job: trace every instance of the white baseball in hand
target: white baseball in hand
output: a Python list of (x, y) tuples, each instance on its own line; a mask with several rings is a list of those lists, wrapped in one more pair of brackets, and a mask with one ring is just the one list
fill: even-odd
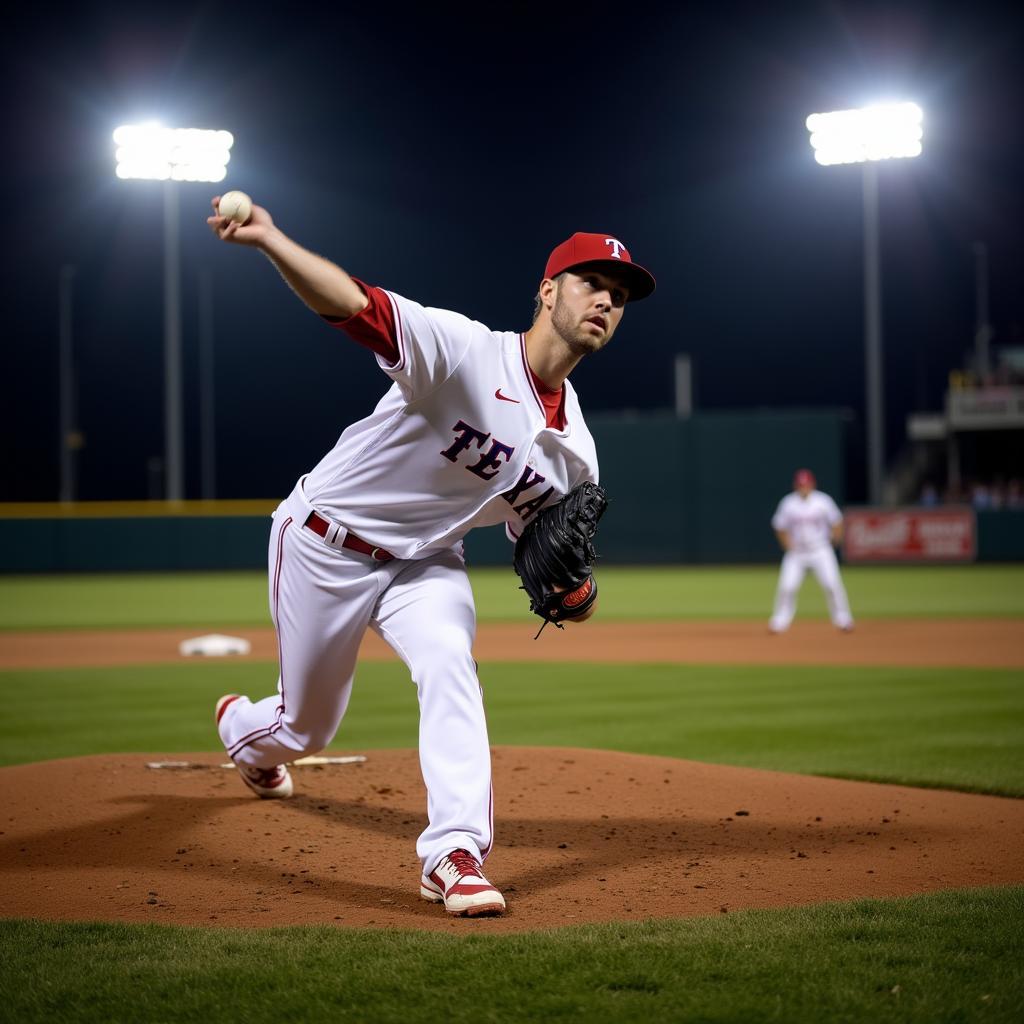
[(241, 191), (233, 190), (222, 195), (218, 204), (218, 215), (243, 225), (249, 221), (252, 213), (252, 202), (249, 196)]

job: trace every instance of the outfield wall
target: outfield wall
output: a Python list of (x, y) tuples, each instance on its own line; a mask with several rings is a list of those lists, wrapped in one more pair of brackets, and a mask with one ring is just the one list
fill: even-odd
[[(779, 550), (769, 522), (780, 498), (790, 490), (794, 470), (805, 465), (814, 469), (820, 487), (842, 503), (845, 499), (844, 457), (846, 418), (841, 410), (799, 412), (703, 413), (682, 421), (671, 415), (601, 415), (588, 418), (600, 458), (601, 480), (609, 495), (609, 507), (601, 523), (598, 551), (604, 561), (623, 563), (753, 563), (775, 560)], [(507, 544), (499, 531), (479, 531), (485, 535), (467, 539), (467, 553), (479, 562), (508, 561)]]
[[(625, 564), (714, 564), (775, 562), (779, 555), (769, 520), (798, 466), (811, 466), (822, 489), (845, 503), (844, 458), (846, 418), (840, 411), (705, 413), (683, 421), (669, 415), (602, 415), (588, 418), (601, 458), (601, 478), (611, 497), (597, 545), (602, 562)], [(271, 514), (277, 500), (262, 501), (97, 503), (0, 506), (0, 572), (10, 573), (264, 569)], [(1024, 511), (978, 512), (978, 560), (1024, 561)], [(476, 531), (465, 542), (471, 564), (508, 564), (512, 550), (501, 528)]]

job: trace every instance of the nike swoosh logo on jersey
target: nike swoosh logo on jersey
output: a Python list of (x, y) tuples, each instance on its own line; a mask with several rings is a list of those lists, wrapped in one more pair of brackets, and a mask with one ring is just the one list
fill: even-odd
[(508, 402), (512, 402), (517, 404), (521, 404), (519, 400), (512, 398), (506, 396), (501, 393), (500, 386), (495, 392), (495, 397), (500, 400)]

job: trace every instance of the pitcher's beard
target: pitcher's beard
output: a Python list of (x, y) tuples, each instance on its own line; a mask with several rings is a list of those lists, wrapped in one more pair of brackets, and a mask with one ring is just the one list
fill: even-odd
[(607, 332), (597, 337), (581, 324), (573, 322), (572, 317), (559, 296), (552, 312), (551, 322), (555, 331), (563, 341), (574, 356), (579, 357), (598, 351), (602, 348), (607, 340)]

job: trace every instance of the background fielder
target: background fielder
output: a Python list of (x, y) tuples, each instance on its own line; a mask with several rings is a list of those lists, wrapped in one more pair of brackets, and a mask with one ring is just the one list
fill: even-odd
[(815, 477), (810, 470), (800, 468), (793, 478), (794, 491), (783, 498), (770, 522), (784, 551), (770, 626), (771, 632), (778, 633), (787, 630), (794, 617), (798, 592), (808, 568), (814, 573), (825, 594), (832, 624), (845, 631), (853, 630), (853, 621), (833, 546), (841, 543), (843, 517), (835, 502), (829, 495), (817, 490)]
[(614, 236), (578, 233), (551, 252), (539, 288), (535, 321), (527, 333), (496, 332), (457, 313), (425, 307), (393, 293), (364, 284), (284, 235), (260, 206), (244, 226), (215, 213), (209, 225), (222, 240), (254, 246), (270, 258), (292, 289), (309, 307), (373, 352), (392, 385), (370, 415), (345, 429), (335, 446), (296, 486), (274, 514), (268, 557), (271, 611), (278, 638), (280, 673), (276, 694), (255, 702), (231, 693), (218, 700), (216, 715), (220, 737), (246, 784), (263, 798), (288, 797), (293, 789), (286, 762), (324, 748), (334, 737), (349, 703), (359, 645), (367, 627), (378, 633), (406, 663), (416, 687), (420, 708), (419, 762), (427, 792), (427, 825), (416, 844), (422, 866), (421, 895), (457, 914), (502, 913), (504, 897), (481, 873), (493, 839), (490, 753), (481, 690), (472, 653), (476, 617), (460, 541), (471, 528), (502, 523), (514, 539), (533, 515), (584, 481), (598, 482), (597, 452), (567, 375), (584, 355), (598, 351), (611, 339), (627, 302), (653, 292), (654, 281)]

